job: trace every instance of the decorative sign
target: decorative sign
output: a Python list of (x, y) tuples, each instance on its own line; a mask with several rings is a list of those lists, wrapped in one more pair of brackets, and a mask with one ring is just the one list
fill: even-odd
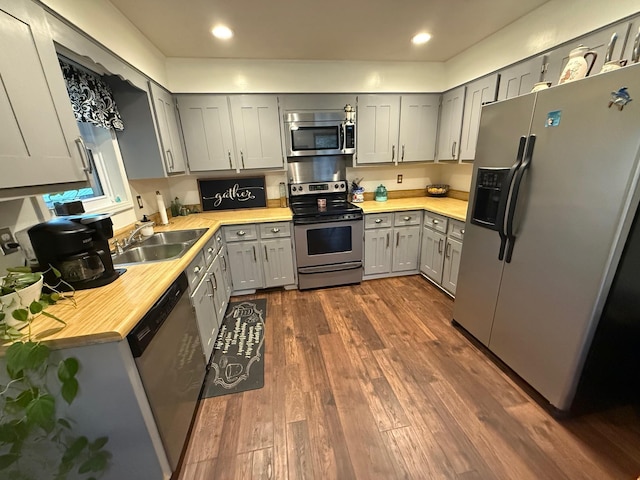
[(236, 209), (266, 207), (267, 203), (266, 196), (265, 177), (248, 177), (246, 178), (210, 179), (199, 179), (198, 184), (203, 211), (210, 211)]

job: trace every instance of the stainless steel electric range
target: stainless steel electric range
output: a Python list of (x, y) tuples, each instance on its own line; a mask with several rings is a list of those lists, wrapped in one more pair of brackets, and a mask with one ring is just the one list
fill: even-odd
[[(298, 284), (300, 290), (357, 283), (362, 281), (363, 265), (363, 216), (362, 209), (348, 201), (348, 183), (341, 167), (331, 173), (332, 168), (327, 168), (327, 164), (337, 160), (329, 157), (326, 161), (316, 159), (315, 173), (306, 176), (301, 174), (291, 176), (290, 180), (309, 180), (313, 177), (333, 177), (327, 180), (289, 182), (289, 193), (290, 207), (293, 213), (294, 237), (298, 274)], [(321, 161), (322, 168), (317, 168)], [(319, 174), (322, 169), (325, 173)]]

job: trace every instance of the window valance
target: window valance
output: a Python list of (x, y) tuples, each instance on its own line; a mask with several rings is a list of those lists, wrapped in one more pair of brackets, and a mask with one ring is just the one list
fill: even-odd
[(124, 130), (124, 125), (110, 88), (99, 76), (89, 73), (59, 59), (73, 111), (77, 121), (88, 123), (107, 129)]

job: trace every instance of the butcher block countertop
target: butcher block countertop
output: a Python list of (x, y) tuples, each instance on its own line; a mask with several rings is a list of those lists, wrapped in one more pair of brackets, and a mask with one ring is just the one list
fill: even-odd
[[(189, 264), (221, 225), (287, 221), (293, 219), (289, 208), (263, 208), (203, 213), (169, 219), (168, 226), (155, 226), (155, 232), (201, 228), (209, 229), (190, 249), (183, 257), (175, 260), (127, 266), (125, 273), (109, 285), (89, 290), (80, 290), (75, 293), (76, 306), (64, 301), (46, 310), (64, 320), (68, 324), (64, 326), (51, 319), (40, 316), (31, 325), (32, 340), (45, 342), (53, 349), (76, 347), (123, 340), (178, 276)], [(360, 204), (365, 213), (375, 213), (408, 210), (425, 209), (461, 220), (465, 219), (467, 202), (448, 198), (421, 198), (396, 199), (385, 202), (366, 201)]]

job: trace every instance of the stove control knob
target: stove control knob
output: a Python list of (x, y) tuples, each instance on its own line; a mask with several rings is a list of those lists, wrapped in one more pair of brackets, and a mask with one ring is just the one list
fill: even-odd
[(340, 186), (340, 188), (345, 188), (345, 184), (343, 183), (341, 183)]
[(339, 188), (339, 184), (337, 182), (335, 185), (334, 183), (334, 188), (337, 189)]

